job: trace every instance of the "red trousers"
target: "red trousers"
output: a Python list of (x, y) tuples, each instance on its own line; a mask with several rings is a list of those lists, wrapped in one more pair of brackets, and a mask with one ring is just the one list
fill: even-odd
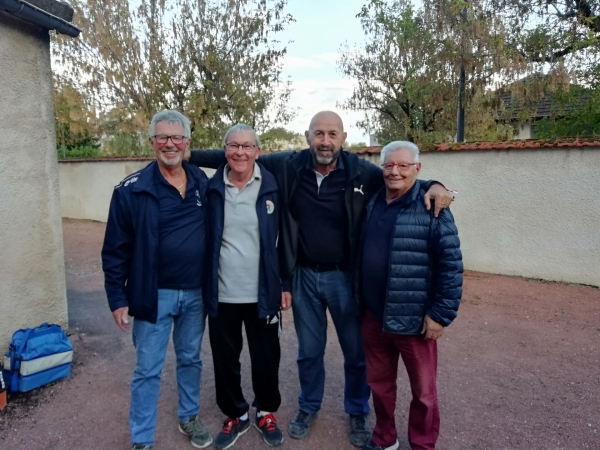
[(382, 324), (367, 310), (362, 325), (362, 331), (366, 359), (367, 379), (372, 391), (376, 422), (372, 437), (374, 443), (383, 447), (393, 445), (397, 438), (394, 413), (396, 402), (398, 363), (401, 356), (407, 371), (411, 386), (412, 398), (410, 405), (408, 424), (408, 438), (412, 450), (433, 450), (439, 434), (440, 421), (436, 385), (437, 359), (437, 344), (435, 340), (426, 340), (423, 335), (400, 335), (382, 331)]

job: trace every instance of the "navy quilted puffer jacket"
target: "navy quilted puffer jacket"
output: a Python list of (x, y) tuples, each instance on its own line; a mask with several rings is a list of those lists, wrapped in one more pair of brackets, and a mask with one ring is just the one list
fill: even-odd
[[(418, 185), (408, 193), (409, 196), (397, 217), (391, 240), (390, 264), (388, 277), (383, 320), (383, 331), (409, 335), (418, 335), (422, 330), (425, 314), (444, 326), (448, 326), (456, 316), (462, 293), (463, 265), (457, 229), (452, 215), (449, 209), (444, 209), (436, 219), (425, 207), (423, 199), (426, 192), (418, 179)], [(366, 210), (365, 224), (368, 222), (377, 195), (374, 195), (368, 204)], [(361, 288), (359, 284), (362, 277), (359, 272), (355, 278), (355, 294), (360, 297)], [(360, 249), (362, 254), (366, 229), (363, 225)]]

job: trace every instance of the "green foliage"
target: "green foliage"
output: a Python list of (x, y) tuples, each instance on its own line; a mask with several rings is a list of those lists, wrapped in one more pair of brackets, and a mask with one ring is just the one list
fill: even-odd
[[(351, 97), (342, 104), (344, 108), (365, 113), (365, 118), (356, 125), (371, 134), (375, 134), (380, 142), (402, 139), (425, 143), (453, 140), (456, 132), (460, 67), (465, 69), (465, 95), (463, 102), (466, 113), (465, 139), (471, 140), (512, 138), (516, 124), (510, 109), (505, 110), (500, 95), (500, 87), (510, 85), (514, 99), (514, 107), (521, 112), (516, 121), (529, 121), (538, 103), (547, 93), (559, 91), (576, 79), (586, 80), (600, 61), (600, 2), (585, 0), (576, 2), (531, 0), (369, 0), (358, 14), (367, 40), (362, 48), (344, 48), (338, 66), (343, 75), (354, 80), (356, 86)], [(516, 82), (531, 76), (540, 82), (532, 84)], [(571, 118), (569, 127), (582, 122)]]
[(147, 137), (144, 134), (136, 132), (129, 132), (117, 131), (108, 136), (104, 144), (104, 152), (106, 156), (145, 156), (154, 154), (148, 143)]
[[(108, 115), (111, 123), (118, 123), (118, 129), (103, 132), (119, 141), (124, 137), (114, 133), (144, 133), (152, 116), (161, 109), (176, 109), (187, 115), (192, 123), (192, 145), (206, 147), (218, 145), (225, 131), (235, 123), (248, 123), (260, 133), (272, 127), (275, 121), (284, 125), (292, 119), (295, 112), (288, 107), (291, 91), (290, 82), (281, 77), (282, 61), (287, 49), (274, 38), (294, 19), (284, 9), (286, 0), (244, 0), (230, 1), (208, 0), (142, 0), (135, 2), (124, 0), (75, 0), (75, 22), (84, 30), (78, 40), (56, 36), (54, 50), (56, 59), (65, 69), (65, 78), (91, 101), (104, 116)], [(131, 142), (133, 152), (138, 152), (134, 138)], [(125, 152), (126, 145), (114, 145)]]
[(306, 143), (303, 135), (286, 129), (282, 127), (276, 127), (268, 130), (259, 136), (263, 150), (272, 151), (287, 150), (291, 147), (294, 148), (301, 147)]
[(65, 144), (57, 149), (57, 154), (58, 158), (75, 158), (92, 157), (96, 157), (103, 156), (101, 152), (96, 146), (90, 145), (76, 145), (68, 147)]

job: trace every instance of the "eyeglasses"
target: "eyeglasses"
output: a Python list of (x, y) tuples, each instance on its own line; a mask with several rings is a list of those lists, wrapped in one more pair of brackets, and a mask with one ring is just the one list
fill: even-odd
[(381, 166), (385, 172), (390, 172), (392, 171), (394, 167), (398, 167), (398, 170), (402, 172), (407, 171), (410, 167), (415, 165), (419, 163), (418, 162), (416, 163), (386, 163), (381, 165)]
[(240, 147), (242, 148), (244, 152), (249, 152), (256, 148), (258, 146), (256, 145), (244, 144), (226, 143), (225, 146), (227, 150), (232, 151), (237, 151)]
[(185, 142), (188, 138), (186, 136), (180, 135), (165, 135), (161, 134), (159, 135), (155, 135), (151, 137), (159, 144), (163, 144), (163, 145), (167, 143), (170, 138), (171, 142), (175, 145), (180, 145)]

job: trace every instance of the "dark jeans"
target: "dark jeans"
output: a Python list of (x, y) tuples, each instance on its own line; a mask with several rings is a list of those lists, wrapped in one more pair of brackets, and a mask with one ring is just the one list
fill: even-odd
[(253, 406), (262, 411), (276, 412), (280, 406), (281, 400), (278, 384), (278, 373), (280, 361), (280, 348), (279, 337), (281, 322), (281, 315), (272, 316), (267, 319), (258, 319), (257, 303), (239, 304), (218, 303), (217, 318), (209, 317), (209, 334), (214, 364), (217, 405), (225, 415), (231, 418), (237, 418), (243, 415), (250, 409), (244, 397), (241, 386), (241, 365), (239, 360), (243, 344), (242, 323), (245, 327), (251, 362), (252, 383), (255, 396)]
[(368, 401), (371, 393), (366, 381), (366, 369), (363, 346), (360, 330), (360, 321), (358, 305), (352, 296), (350, 277), (347, 273), (340, 271), (319, 272), (313, 269), (299, 266), (294, 273), (292, 291), (292, 305), (295, 325), (298, 341), (298, 357), (297, 361), (301, 388), (299, 399), (299, 409), (308, 413), (315, 413), (320, 409), (324, 392), (325, 376), (324, 356), (327, 336), (327, 319), (326, 310), (329, 309), (344, 357), (345, 388), (344, 393), (344, 405), (346, 413), (356, 415), (368, 414), (369, 410)]
[(374, 443), (383, 447), (392, 445), (397, 439), (394, 416), (396, 402), (398, 361), (401, 355), (408, 374), (413, 398), (410, 404), (408, 424), (408, 437), (412, 450), (433, 450), (439, 434), (440, 420), (436, 386), (437, 356), (437, 341), (425, 339), (423, 335), (400, 335), (382, 331), (382, 325), (368, 310), (363, 319), (362, 328), (366, 357), (368, 382), (372, 389), (376, 423), (372, 437)]

